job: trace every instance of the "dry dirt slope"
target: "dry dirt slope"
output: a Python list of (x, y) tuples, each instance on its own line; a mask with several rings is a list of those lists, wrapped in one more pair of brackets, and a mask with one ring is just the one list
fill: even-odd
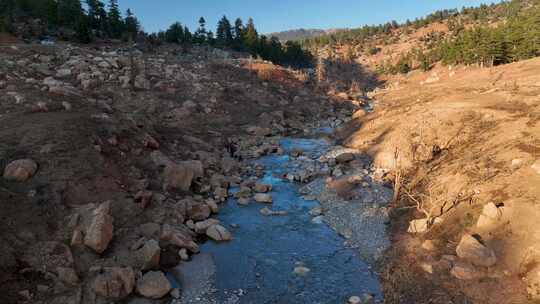
[[(402, 174), (401, 199), (393, 205), (396, 217), (393, 236), (397, 249), (401, 251), (396, 267), (412, 262), (413, 268), (424, 278), (454, 294), (463, 294), (477, 303), (527, 303), (539, 298), (540, 288), (540, 159), (540, 58), (489, 69), (465, 68), (439, 68), (427, 74), (416, 72), (388, 80), (387, 89), (377, 90), (373, 95), (377, 105), (376, 110), (367, 116), (360, 113), (342, 131), (341, 136), (348, 146), (364, 150), (373, 157), (375, 166), (388, 169), (392, 175)], [(431, 214), (430, 219), (439, 218), (443, 222), (429, 227), (427, 232), (407, 233), (409, 223), (403, 219), (422, 219)], [(496, 257), (496, 263), (487, 267), (470, 256), (455, 251), (461, 241), (461, 247), (485, 261), (493, 251)], [(481, 242), (468, 247), (461, 237), (473, 234)], [(409, 292), (403, 287), (387, 282), (387, 292), (391, 288), (399, 289), (389, 293)], [(387, 295), (387, 302), (404, 303), (402, 298)]]

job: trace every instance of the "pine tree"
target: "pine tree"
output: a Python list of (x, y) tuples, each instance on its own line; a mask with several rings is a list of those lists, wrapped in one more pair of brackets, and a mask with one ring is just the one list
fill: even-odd
[(83, 15), (83, 11), (80, 0), (58, 0), (58, 14), (59, 24), (63, 26), (74, 28), (79, 22), (84, 14)]
[(118, 4), (118, 0), (109, 0), (109, 9), (107, 18), (108, 24), (108, 28), (109, 36), (113, 38), (117, 38), (117, 39), (121, 37), (125, 27), (122, 18)]
[(216, 38), (218, 45), (223, 46), (228, 46), (226, 47), (232, 46), (233, 38), (231, 25), (229, 21), (226, 17), (227, 16), (223, 16), (221, 20), (218, 23), (217, 29), (216, 32)]
[(97, 31), (101, 33), (105, 33), (107, 26), (107, 14), (105, 10), (104, 5), (101, 1), (97, 0), (86, 0), (88, 10), (87, 14), (90, 28)]
[(184, 38), (183, 43), (186, 44), (191, 44), (193, 41), (193, 36), (188, 27), (186, 26), (184, 26)]
[(165, 40), (170, 43), (177, 43), (177, 44), (181, 43), (184, 39), (184, 30), (182, 24), (179, 22), (174, 22), (169, 28), (166, 32), (165, 35)]
[(238, 17), (235, 21), (234, 29), (233, 30), (234, 48), (239, 51), (243, 51), (245, 49), (244, 44), (244, 28), (243, 21), (239, 18)]
[(134, 15), (130, 9), (127, 9), (126, 13), (126, 17), (124, 21), (125, 26), (125, 30), (128, 39), (134, 41), (140, 29), (140, 24), (138, 20)]
[(243, 38), (244, 44), (250, 53), (255, 54), (256, 52), (259, 37), (252, 18), (249, 18), (248, 22), (245, 28)]
[(200, 17), (199, 22), (199, 27), (196, 32), (195, 31), (194, 38), (195, 42), (200, 43), (205, 43), (207, 38), (206, 21), (203, 17)]

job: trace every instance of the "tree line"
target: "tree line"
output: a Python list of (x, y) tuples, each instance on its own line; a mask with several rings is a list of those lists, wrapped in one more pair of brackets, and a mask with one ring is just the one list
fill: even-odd
[(259, 34), (252, 18), (249, 18), (246, 24), (239, 17), (232, 24), (227, 17), (223, 16), (218, 23), (215, 33), (207, 29), (204, 17), (199, 18), (199, 26), (194, 33), (191, 33), (188, 27), (184, 26), (179, 22), (173, 23), (166, 31), (162, 31), (149, 35), (149, 39), (156, 44), (167, 42), (188, 45), (193, 43), (211, 45), (219, 48), (235, 50), (241, 52), (247, 52), (254, 56), (280, 64), (298, 67), (302, 67), (309, 66), (313, 59), (310, 53), (304, 50), (298, 42), (288, 41), (283, 44), (275, 37), (269, 37)]
[[(304, 51), (299, 43), (291, 42), (282, 43), (276, 38), (259, 34), (251, 17), (246, 24), (238, 17), (233, 24), (224, 15), (218, 23), (215, 33), (207, 29), (206, 21), (202, 16), (199, 20), (199, 27), (193, 32), (186, 26), (179, 22), (172, 23), (167, 30), (154, 33), (144, 33), (136, 16), (129, 9), (122, 15), (117, 0), (109, 0), (107, 5), (99, 0), (85, 0), (83, 4), (80, 0), (0, 0), (0, 31), (18, 33), (18, 24), (23, 24), (29, 20), (40, 20), (48, 33), (69, 40), (85, 43), (89, 43), (96, 39), (106, 39), (143, 40), (151, 44), (173, 43), (184, 45), (201, 44), (248, 53), (279, 64), (300, 67), (310, 65), (312, 58), (309, 52)], [(31, 36), (36, 33), (24, 33)], [(72, 35), (65, 35), (66, 31)]]
[[(132, 12), (128, 9), (123, 17), (117, 0), (109, 0), (107, 5), (98, 0), (85, 0), (85, 9), (80, 0), (1, 0), (0, 5), (0, 30), (14, 33), (18, 32), (17, 26), (31, 20), (40, 20), (47, 33), (83, 43), (89, 43), (95, 38), (128, 39), (134, 39), (140, 30), (140, 23)], [(26, 32), (22, 35), (33, 35), (33, 32)]]

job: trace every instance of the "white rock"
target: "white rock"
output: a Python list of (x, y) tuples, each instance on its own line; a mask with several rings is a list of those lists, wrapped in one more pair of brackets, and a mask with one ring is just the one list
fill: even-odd
[(492, 266), (496, 263), (497, 259), (493, 250), (489, 248), (483, 244), (476, 238), (469, 234), (465, 234), (462, 238), (456, 249), (456, 252), (459, 257), (465, 260), (470, 262), (475, 265), (479, 266), (488, 267)]
[(255, 193), (254, 199), (256, 202), (263, 203), (272, 203), (273, 201), (273, 199), (271, 195), (266, 193), (257, 193), (256, 195)]
[(210, 227), (206, 230), (206, 235), (215, 241), (229, 241), (233, 238), (232, 237), (231, 233), (224, 227), (220, 225), (214, 225)]

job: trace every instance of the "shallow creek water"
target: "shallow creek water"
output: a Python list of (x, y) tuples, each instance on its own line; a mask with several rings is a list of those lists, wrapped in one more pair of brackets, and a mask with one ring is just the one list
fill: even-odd
[[(222, 205), (218, 219), (232, 231), (234, 238), (231, 242), (219, 243), (209, 241), (202, 245), (201, 252), (211, 254), (215, 263), (214, 301), (218, 303), (346, 303), (349, 297), (355, 295), (372, 294), (377, 301), (381, 299), (379, 283), (376, 276), (367, 264), (362, 261), (356, 250), (345, 247), (343, 238), (325, 224), (312, 222), (312, 217), (308, 214), (311, 208), (318, 206), (318, 202), (304, 200), (298, 190), (300, 186), (279, 178), (291, 164), (287, 153), (298, 147), (311, 157), (317, 157), (328, 149), (329, 145), (326, 141), (318, 139), (288, 139), (281, 140), (281, 145), (285, 152), (283, 155), (269, 155), (254, 162), (265, 166), (265, 174), (262, 182), (272, 185), (273, 204), (269, 206), (252, 202), (249, 206), (239, 206), (233, 197)], [(263, 216), (259, 210), (266, 206), (275, 211), (286, 211), (288, 215), (276, 216)], [(294, 268), (301, 266), (302, 274), (295, 273)]]

